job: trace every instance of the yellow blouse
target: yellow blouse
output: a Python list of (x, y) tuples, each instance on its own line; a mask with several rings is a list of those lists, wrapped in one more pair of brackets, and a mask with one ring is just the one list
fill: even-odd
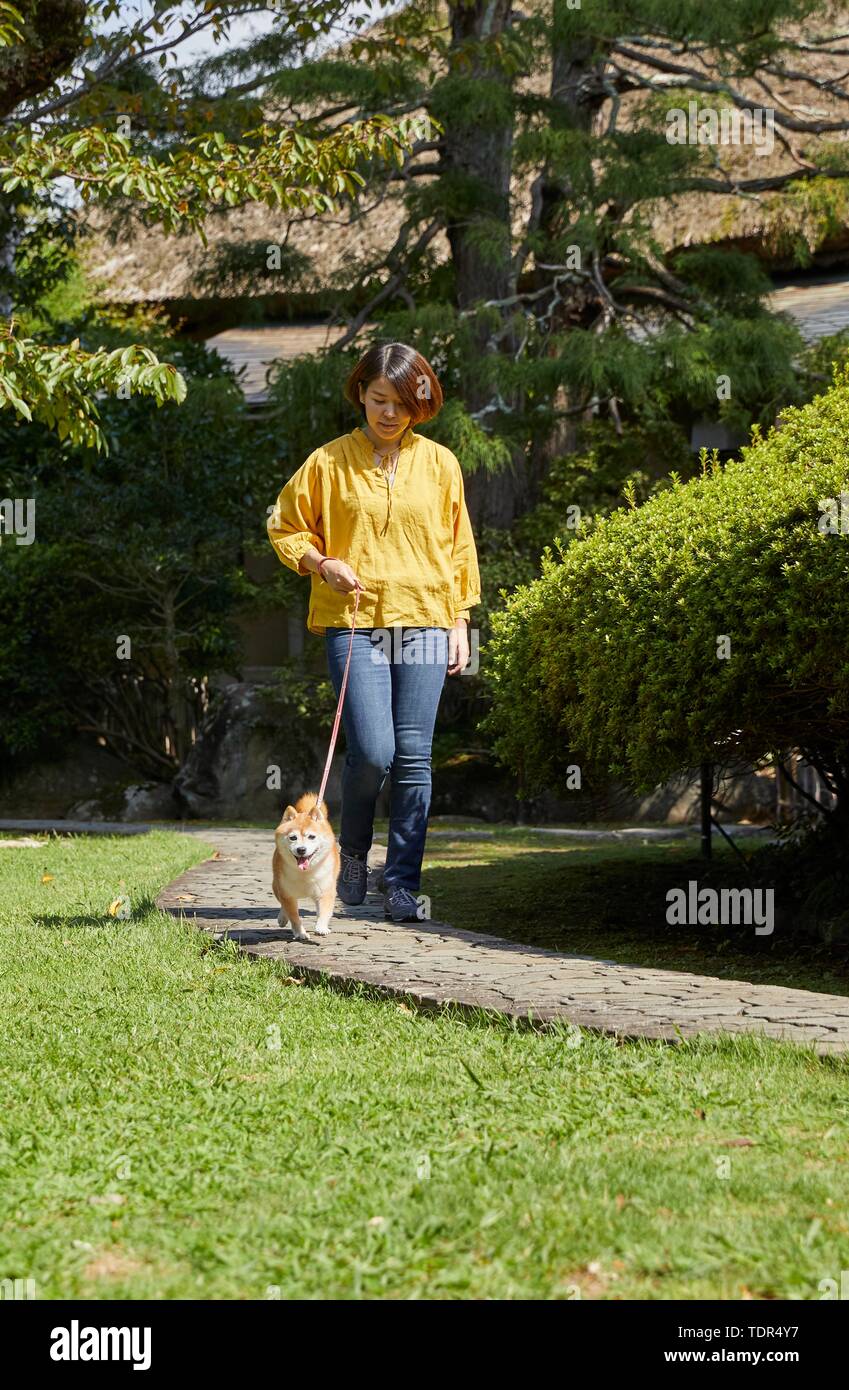
[[(298, 574), (308, 573), (301, 565), (302, 556), (312, 545), (324, 555), (345, 560), (363, 585), (357, 613), (357, 627), (423, 626), (452, 628), (457, 617), (469, 618), (469, 608), (482, 600), (476, 547), (465, 501), (463, 476), (458, 460), (448, 448), (407, 428), (402, 437), (393, 484), (380, 464), (375, 463), (373, 445), (360, 427), (316, 449), (285, 484), (269, 517), (267, 533), (281, 561)], [(312, 574), (307, 629), (322, 636), (328, 627), (352, 627), (354, 594), (337, 593), (316, 574)]]

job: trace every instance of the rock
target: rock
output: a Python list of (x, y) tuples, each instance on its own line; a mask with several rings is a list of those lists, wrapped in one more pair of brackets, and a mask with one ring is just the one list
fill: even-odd
[(70, 817), (74, 807), (88, 803), (93, 805), (128, 780), (126, 766), (100, 746), (90, 740), (80, 738), (70, 742), (63, 757), (32, 763), (6, 776), (0, 784), (0, 819)]
[[(274, 687), (237, 682), (218, 690), (190, 753), (173, 783), (180, 814), (206, 819), (265, 820), (274, 825), (285, 806), (306, 791), (318, 792), (329, 745), (329, 732), (315, 730), (291, 708), (285, 692)], [(324, 795), (332, 817), (339, 808), (344, 734), (340, 734)]]
[(127, 786), (124, 790), (124, 802), (123, 813), (118, 815), (118, 819), (129, 821), (143, 821), (172, 820), (180, 818), (180, 811), (172, 784), (150, 782), (143, 784)]

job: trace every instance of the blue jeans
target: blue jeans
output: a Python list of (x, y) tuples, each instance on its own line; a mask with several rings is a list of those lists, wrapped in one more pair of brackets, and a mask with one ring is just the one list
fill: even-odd
[[(342, 778), (342, 801), (339, 842), (344, 851), (365, 856), (372, 845), (374, 814), (378, 795), (391, 772), (388, 845), (384, 874), (385, 885), (398, 884), (418, 895), (431, 797), (431, 748), (437, 712), (448, 664), (448, 629), (416, 627), (355, 629), (342, 717), (347, 746)], [(325, 636), (329, 673), (338, 700), (352, 629), (328, 626)]]

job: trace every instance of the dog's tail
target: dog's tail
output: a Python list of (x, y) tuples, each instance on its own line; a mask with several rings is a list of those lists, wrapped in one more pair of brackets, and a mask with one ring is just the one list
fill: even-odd
[(324, 818), (329, 820), (329, 809), (325, 799), (322, 799), (319, 807), (317, 793), (313, 792), (307, 792), (302, 795), (295, 804), (295, 810), (298, 812), (308, 811), (311, 807), (317, 806)]

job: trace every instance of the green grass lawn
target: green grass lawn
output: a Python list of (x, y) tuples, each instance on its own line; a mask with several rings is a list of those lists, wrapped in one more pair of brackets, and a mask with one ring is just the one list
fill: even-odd
[[(485, 1298), (819, 1298), (819, 1281), (838, 1278), (848, 1259), (849, 1062), (754, 1038), (627, 1045), (563, 1029), (541, 1035), (486, 1021), (419, 1015), (396, 1003), (294, 983), (281, 965), (246, 958), (151, 906), (156, 890), (206, 853), (196, 841), (165, 830), (147, 836), (56, 839), (46, 848), (0, 850), (3, 1015), (7, 1023), (0, 1081), (0, 1278), (33, 1278), (40, 1298)], [(437, 841), (439, 858), (426, 871), (435, 909), (484, 893), (481, 844)], [(534, 847), (538, 901), (556, 901), (554, 858)], [(129, 920), (109, 916), (108, 905), (126, 892), (133, 907)], [(504, 871), (513, 874), (531, 860), (522, 852)], [(454, 873), (464, 854), (472, 868)]]

